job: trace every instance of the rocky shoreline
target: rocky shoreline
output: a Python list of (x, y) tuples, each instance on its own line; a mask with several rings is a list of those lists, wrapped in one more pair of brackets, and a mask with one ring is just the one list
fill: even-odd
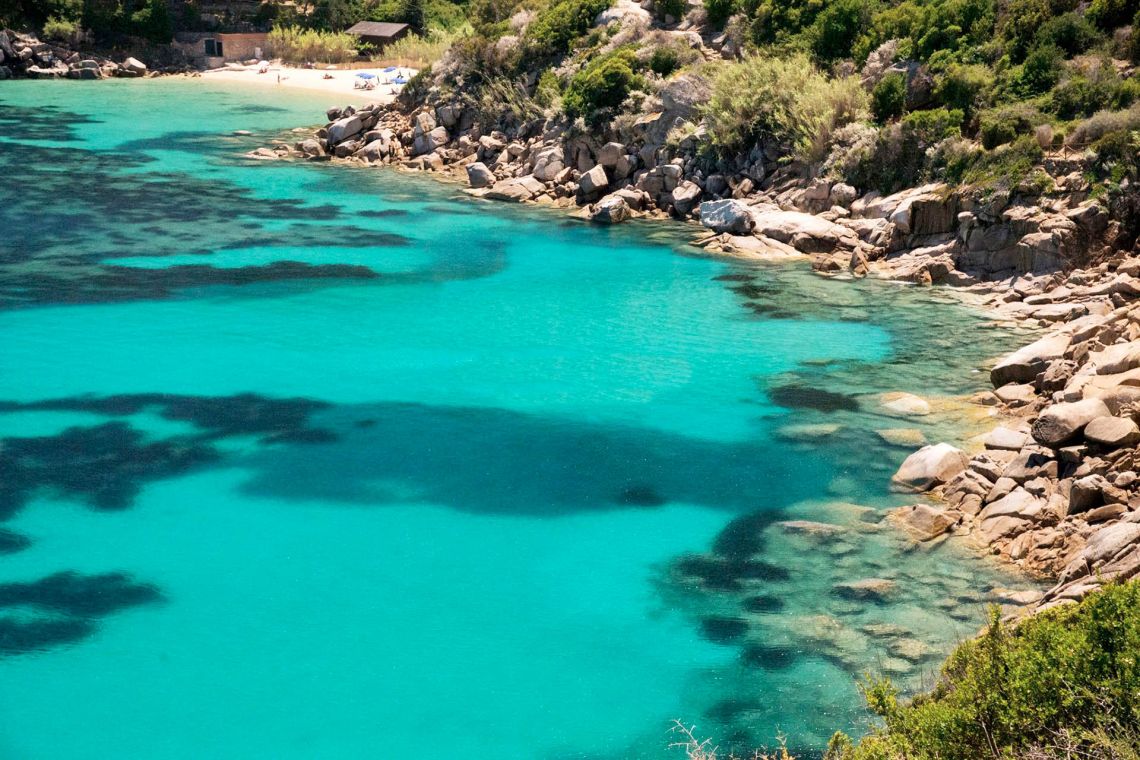
[(0, 30), (0, 80), (16, 78), (94, 80), (114, 77), (135, 78), (153, 74), (144, 63), (129, 55), (118, 62), (102, 56), (77, 51), (66, 45), (41, 41), (32, 35), (9, 30)]
[(541, 120), (519, 126), (513, 134), (481, 131), (475, 114), (453, 102), (406, 111), (379, 105), (329, 109), (326, 125), (300, 141), (281, 140), (247, 154), (256, 159), (335, 160), (429, 172), (467, 182), (474, 197), (564, 207), (594, 222), (614, 224), (636, 216), (698, 220), (707, 231), (694, 242), (711, 253), (750, 259), (806, 258), (823, 275), (872, 276), (924, 285), (948, 285), (980, 302), (1004, 322), (1047, 328), (1046, 336), (997, 362), (990, 373), (995, 390), (975, 398), (1003, 420), (972, 455), (945, 442), (924, 447), (907, 459), (893, 480), (896, 488), (926, 495), (926, 502), (897, 510), (891, 517), (921, 542), (961, 534), (1032, 576), (1058, 581), (1039, 601), (1041, 608), (1077, 600), (1110, 578), (1128, 579), (1140, 573), (1140, 431), (1140, 251), (1120, 249), (1121, 227), (1100, 199), (1091, 198), (1083, 173), (1090, 155), (1048, 154), (1041, 169), (1049, 175), (1051, 190), (1039, 193), (979, 192), (933, 184), (885, 196), (872, 192), (860, 197), (852, 186), (804, 176), (803, 167), (780, 165), (759, 150), (716, 173), (706, 173), (693, 144), (670, 146), (654, 139), (685, 110), (683, 86), (664, 113), (644, 118), (640, 134), (629, 144), (597, 141)]

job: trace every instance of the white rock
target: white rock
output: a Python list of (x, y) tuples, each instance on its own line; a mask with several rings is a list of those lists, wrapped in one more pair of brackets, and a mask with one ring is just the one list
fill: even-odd
[(700, 220), (702, 225), (719, 233), (746, 234), (751, 233), (755, 225), (750, 209), (746, 204), (738, 200), (728, 199), (722, 200), (706, 201), (700, 204)]
[(880, 398), (881, 406), (890, 413), (906, 416), (923, 416), (931, 413), (931, 408), (928, 402), (920, 397), (909, 393), (897, 392), (883, 394)]
[(926, 491), (947, 482), (966, 469), (969, 459), (963, 451), (946, 443), (939, 443), (921, 448), (906, 459), (892, 478), (892, 483), (900, 489), (918, 492)]

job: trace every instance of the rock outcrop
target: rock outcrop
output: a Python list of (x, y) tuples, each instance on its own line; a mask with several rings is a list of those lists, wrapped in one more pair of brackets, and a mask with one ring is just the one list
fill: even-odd
[(151, 73), (146, 64), (133, 57), (129, 57), (117, 63), (105, 57), (81, 53), (67, 46), (51, 42), (44, 42), (31, 35), (9, 30), (0, 30), (0, 80), (22, 77), (44, 79), (67, 78), (81, 80), (92, 80), (113, 77), (142, 77)]

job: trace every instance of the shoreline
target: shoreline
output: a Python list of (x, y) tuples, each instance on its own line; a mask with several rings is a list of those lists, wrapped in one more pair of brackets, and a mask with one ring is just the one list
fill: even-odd
[[(1117, 373), (1140, 369), (1140, 257), (1103, 245), (1112, 224), (1102, 206), (1078, 193), (1051, 199), (1005, 195), (974, 197), (965, 190), (930, 184), (886, 196), (873, 193), (861, 197), (843, 184), (784, 177), (767, 191), (748, 184), (706, 204), (682, 164), (662, 162), (628, 175), (621, 162), (639, 163), (624, 145), (599, 146), (534, 135), (522, 143), (470, 128), (459, 105), (420, 108), (410, 116), (377, 104), (329, 110), (327, 125), (300, 142), (279, 141), (246, 154), (249, 158), (327, 160), (362, 166), (383, 165), (449, 182), (464, 182), (471, 197), (546, 206), (595, 223), (619, 223), (631, 218), (697, 220), (707, 229), (693, 235), (693, 245), (710, 256), (743, 263), (809, 260), (815, 273), (832, 278), (874, 278), (919, 286), (946, 285), (943, 291), (1007, 328), (1044, 328), (1012, 355), (993, 358), (992, 391), (977, 392), (970, 400), (994, 419), (989, 432), (970, 440), (926, 445), (908, 457), (892, 481), (893, 488), (915, 494), (915, 505), (892, 510), (890, 520), (919, 544), (957, 536), (1031, 580), (1058, 582), (1040, 597), (1022, 600), (1028, 611), (1078, 600), (1101, 584), (1101, 577), (1127, 579), (1140, 573), (1140, 476), (1130, 469), (1111, 471), (1140, 440), (1130, 406), (1088, 402), (1098, 426), (1125, 430), (1118, 439), (1083, 440), (1084, 418), (1062, 437), (1042, 440), (1041, 421), (1084, 402), (1080, 387), (1066, 388), (1067, 380), (1098, 373), (1086, 360), (1099, 349), (1136, 355)], [(1039, 344), (1053, 344), (1067, 343), (1049, 355), (1018, 359)], [(1075, 359), (1065, 351), (1077, 336), (1086, 345)], [(646, 187), (660, 189), (656, 203)], [(1120, 334), (1121, 320), (1133, 326)], [(1135, 395), (1140, 418), (1140, 388)]]
[[(272, 62), (266, 73), (259, 73), (258, 66), (241, 66), (233, 65), (192, 75), (182, 75), (191, 78), (199, 78), (204, 81), (233, 83), (262, 88), (277, 88), (282, 90), (311, 92), (338, 98), (337, 103), (345, 103), (347, 98), (357, 104), (366, 102), (387, 105), (392, 103), (402, 89), (402, 85), (378, 83), (375, 90), (354, 89), (357, 73), (375, 73), (378, 77), (385, 76), (380, 65), (376, 69), (302, 68)], [(401, 68), (398, 73), (409, 79), (417, 73), (415, 69)]]

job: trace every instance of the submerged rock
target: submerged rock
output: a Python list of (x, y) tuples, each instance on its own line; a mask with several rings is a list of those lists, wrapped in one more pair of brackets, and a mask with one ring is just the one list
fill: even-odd
[(843, 598), (861, 601), (882, 601), (894, 593), (898, 586), (893, 580), (878, 578), (868, 578), (855, 581), (838, 583), (833, 586), (834, 592)]
[(900, 489), (918, 492), (926, 491), (948, 482), (957, 475), (965, 470), (970, 460), (963, 451), (946, 443), (940, 443), (924, 447), (907, 458), (892, 478), (893, 485)]

